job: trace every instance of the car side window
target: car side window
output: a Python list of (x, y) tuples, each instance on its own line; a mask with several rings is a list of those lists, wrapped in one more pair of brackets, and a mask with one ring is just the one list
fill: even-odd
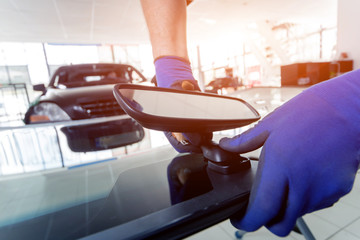
[(128, 77), (132, 83), (133, 81), (134, 83), (143, 81), (143, 79), (135, 70), (130, 67), (129, 67), (127, 71)]
[(55, 76), (53, 84), (54, 87), (59, 88), (61, 89), (66, 88), (66, 84), (67, 76), (66, 72), (61, 72)]
[(54, 81), (54, 86), (57, 87), (59, 83), (59, 75), (56, 75)]

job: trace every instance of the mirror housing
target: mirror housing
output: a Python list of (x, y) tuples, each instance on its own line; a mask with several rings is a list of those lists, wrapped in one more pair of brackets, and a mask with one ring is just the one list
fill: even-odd
[[(225, 130), (245, 126), (260, 119), (259, 113), (249, 104), (241, 99), (213, 94), (164, 88), (144, 86), (131, 84), (118, 84), (114, 86), (114, 95), (119, 104), (125, 112), (146, 128), (163, 131), (174, 132), (194, 132), (202, 134), (204, 133)], [(200, 143), (200, 148), (207, 163), (208, 168), (222, 174), (229, 174), (251, 168), (250, 160), (241, 156), (236, 153), (227, 151), (221, 148), (210, 139)]]
[(36, 84), (38, 85), (33, 85), (33, 90), (36, 91), (40, 91), (44, 93), (45, 91), (46, 93), (46, 88), (44, 84)]
[(114, 86), (114, 95), (116, 99), (125, 112), (146, 128), (163, 131), (180, 132), (211, 132), (231, 129), (247, 125), (260, 119), (259, 113), (249, 104), (241, 99), (213, 94), (156, 87), (145, 86), (130, 84), (118, 84)]

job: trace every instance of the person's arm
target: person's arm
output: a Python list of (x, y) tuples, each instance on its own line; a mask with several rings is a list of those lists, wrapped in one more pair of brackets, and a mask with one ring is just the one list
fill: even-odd
[[(157, 86), (162, 87), (179, 89), (184, 90), (195, 90), (200, 91), (198, 84), (193, 76), (191, 67), (188, 56), (186, 29), (186, 8), (187, 4), (185, 0), (141, 0), (141, 2), (150, 37), (153, 53), (156, 75)], [(179, 152), (201, 152), (199, 145), (204, 141), (208, 141), (212, 139), (212, 134), (198, 134), (194, 133), (190, 134), (165, 132), (165, 134), (172, 146)]]
[(153, 52), (154, 60), (161, 56), (176, 56), (188, 60), (187, 40), (186, 33), (186, 0), (141, 0), (143, 11), (148, 28)]
[(150, 37), (153, 53), (156, 75), (157, 86), (171, 88), (190, 90), (200, 90), (197, 82), (194, 78), (188, 56), (186, 29), (186, 0), (141, 0), (141, 2)]

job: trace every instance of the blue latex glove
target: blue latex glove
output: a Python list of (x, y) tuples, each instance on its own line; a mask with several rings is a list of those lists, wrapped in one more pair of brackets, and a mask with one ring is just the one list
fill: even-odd
[(309, 88), (280, 107), (266, 117), (253, 128), (233, 138), (225, 138), (220, 141), (220, 146), (225, 150), (241, 153), (248, 152), (263, 146), (260, 156), (258, 170), (251, 194), (248, 208), (245, 216), (235, 216), (231, 219), (233, 226), (246, 231), (254, 231), (264, 225), (273, 233), (280, 236), (286, 236), (293, 228), (297, 218), (307, 213), (331, 206), (352, 189), (354, 178), (359, 166), (360, 152), (360, 69), (331, 80), (326, 81)]
[(157, 86), (167, 88), (173, 88), (181, 90), (195, 90), (200, 91), (200, 89), (197, 82), (194, 78), (191, 69), (190, 62), (182, 58), (174, 56), (163, 56), (159, 57), (154, 61), (156, 73)]
[[(161, 87), (178, 89), (180, 90), (184, 90), (201, 91), (196, 81), (193, 76), (190, 64), (191, 63), (182, 58), (174, 56), (163, 56), (156, 59), (154, 63), (155, 63), (157, 86)], [(191, 152), (200, 153), (201, 151), (200, 146), (202, 142), (209, 142), (212, 138), (212, 133), (201, 134), (195, 133), (177, 133), (165, 132), (165, 135), (168, 139), (171, 145), (179, 152)]]

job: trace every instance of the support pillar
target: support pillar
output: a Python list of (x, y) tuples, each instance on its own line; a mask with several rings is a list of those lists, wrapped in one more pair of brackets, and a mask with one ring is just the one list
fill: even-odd
[(360, 16), (359, 12), (360, 6), (360, 1), (348, 0), (339, 0), (338, 3), (338, 24), (337, 39), (338, 37), (337, 44), (337, 58), (339, 58), (340, 54), (344, 52), (348, 54), (349, 58), (354, 60), (354, 69), (360, 69), (360, 32), (358, 29), (357, 24), (360, 20)]

